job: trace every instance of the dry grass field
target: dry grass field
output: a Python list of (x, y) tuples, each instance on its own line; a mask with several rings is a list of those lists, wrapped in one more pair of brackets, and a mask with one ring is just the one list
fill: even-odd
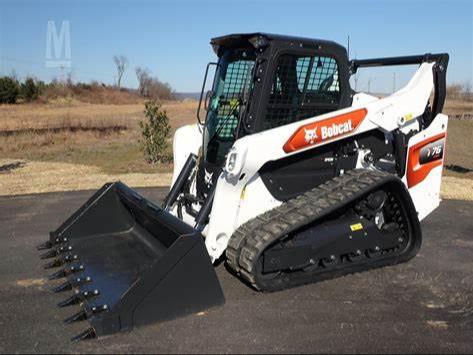
[(473, 115), (473, 101), (469, 101), (454, 99), (447, 99), (445, 103), (444, 110), (443, 110), (445, 114), (451, 115), (455, 115), (468, 113)]
[[(88, 165), (98, 167), (105, 173), (148, 173), (165, 170), (169, 172), (169, 167), (157, 167), (146, 163), (139, 148), (139, 121), (143, 120), (143, 103), (119, 105), (101, 105), (78, 102), (65, 103), (40, 104), (6, 105), (0, 106), (0, 158), (9, 159), (21, 159), (30, 161), (53, 162)], [(192, 102), (169, 101), (163, 103), (163, 107), (168, 113), (173, 130), (187, 123), (194, 121), (196, 104)]]
[[(123, 100), (118, 104), (105, 104), (87, 103), (73, 99), (63, 100), (58, 99), (43, 103), (11, 105), (0, 105), (0, 195), (81, 189), (94, 189), (111, 180), (122, 180), (133, 186), (169, 185), (171, 166), (159, 166), (146, 164), (139, 146), (139, 121), (144, 118), (142, 101)], [(450, 120), (447, 143), (446, 164), (451, 169), (445, 169), (445, 174), (450, 177), (445, 181), (454, 182), (457, 190), (461, 187), (464, 177), (473, 180), (473, 155), (470, 145), (473, 134), (473, 120)], [(196, 101), (163, 101), (163, 107), (168, 113), (173, 130), (185, 124), (195, 122)], [(449, 115), (473, 113), (473, 102), (457, 101), (448, 101), (444, 110)], [(466, 190), (473, 191), (473, 186), (467, 185)], [(443, 193), (448, 195), (449, 191), (443, 189)]]

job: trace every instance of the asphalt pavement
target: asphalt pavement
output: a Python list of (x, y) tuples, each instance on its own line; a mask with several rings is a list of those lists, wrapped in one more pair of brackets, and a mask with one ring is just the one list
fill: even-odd
[[(206, 352), (244, 353), (251, 352), (321, 352), (342, 353), (365, 352), (375, 353), (386, 352), (460, 353), (473, 352), (473, 202), (447, 200), (423, 222), (423, 246), (417, 257), (407, 263), (279, 292), (266, 294), (255, 292), (229, 273), (222, 264), (216, 268), (226, 298), (225, 305), (197, 314), (136, 329), (132, 332), (72, 344), (69, 339), (86, 328), (86, 321), (66, 326), (61, 321), (77, 310), (72, 308), (60, 309), (54, 306), (66, 296), (50, 292), (50, 287), (56, 284), (45, 280), (47, 274), (40, 266), (45, 262), (39, 259), (35, 246), (46, 239), (49, 231), (55, 229), (91, 195), (91, 190), (6, 197), (0, 197), (0, 353), (28, 352), (54, 353), (75, 352), (121, 353), (126, 352)], [(151, 189), (138, 189), (140, 193), (155, 201), (162, 200), (166, 189)]]

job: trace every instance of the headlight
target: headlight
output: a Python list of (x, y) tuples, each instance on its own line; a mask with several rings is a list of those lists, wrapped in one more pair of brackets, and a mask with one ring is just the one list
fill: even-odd
[(246, 154), (246, 150), (242, 151), (241, 150), (237, 150), (234, 146), (230, 151), (227, 156), (225, 167), (226, 172), (231, 176), (238, 176), (243, 168), (245, 158)]
[(226, 170), (231, 173), (232, 172), (234, 171), (236, 165), (237, 157), (237, 153), (235, 152), (231, 152), (228, 157), (227, 160), (226, 166)]

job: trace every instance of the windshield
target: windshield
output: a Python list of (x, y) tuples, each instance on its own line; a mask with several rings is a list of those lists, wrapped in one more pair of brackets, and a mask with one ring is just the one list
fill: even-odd
[(218, 165), (222, 164), (228, 151), (231, 147), (235, 139), (236, 130), (241, 106), (244, 98), (250, 88), (253, 67), (255, 62), (255, 55), (253, 50), (246, 49), (233, 49), (225, 52), (220, 59), (215, 75), (213, 87), (213, 94), (209, 105), (204, 132), (204, 138), (203, 151), (205, 160), (210, 163)]

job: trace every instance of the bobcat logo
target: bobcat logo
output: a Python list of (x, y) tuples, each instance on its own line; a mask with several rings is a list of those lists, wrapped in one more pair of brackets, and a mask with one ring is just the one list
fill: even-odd
[(313, 144), (318, 137), (317, 134), (317, 125), (316, 127), (312, 129), (308, 129), (304, 128), (305, 134), (304, 138), (307, 144)]
[(206, 184), (208, 188), (209, 187), (212, 185), (212, 181), (213, 173), (206, 172), (208, 171), (204, 169), (205, 176), (204, 178), (205, 184)]

